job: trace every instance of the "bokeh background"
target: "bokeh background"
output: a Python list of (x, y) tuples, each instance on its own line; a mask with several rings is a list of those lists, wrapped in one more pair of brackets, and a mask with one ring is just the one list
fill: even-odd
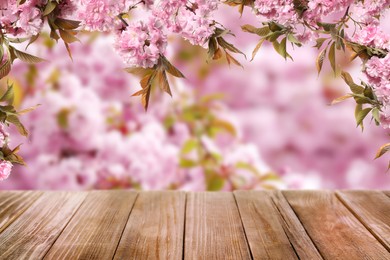
[[(331, 101), (347, 92), (347, 88), (339, 77), (335, 77), (327, 66), (318, 77), (315, 66), (317, 50), (309, 46), (291, 50), (294, 61), (285, 61), (266, 43), (252, 62), (237, 56), (244, 67), (230, 66), (224, 61), (207, 61), (207, 51), (172, 36), (167, 56), (185, 75), (185, 80), (169, 78), (174, 91), (172, 98), (155, 87), (149, 110), (144, 112), (140, 100), (130, 95), (140, 88), (137, 77), (126, 73), (121, 60), (112, 48), (113, 39), (111, 35), (83, 33), (80, 38), (81, 43), (72, 44), (72, 61), (61, 43), (55, 44), (44, 34), (35, 45), (29, 47), (30, 52), (49, 60), (38, 65), (16, 63), (8, 80), (13, 83), (16, 91), (16, 105), (20, 108), (41, 104), (36, 110), (21, 118), (30, 133), (28, 138), (19, 137), (15, 130), (11, 128), (12, 146), (23, 143), (21, 154), (27, 162), (27, 167), (15, 167), (9, 179), (0, 183), (0, 189), (61, 189), (70, 190), (123, 188), (149, 190), (154, 189), (207, 190), (258, 189), (286, 188), (295, 189), (327, 188), (332, 189), (390, 189), (390, 175), (386, 172), (389, 158), (373, 159), (378, 148), (388, 141), (388, 132), (367, 120), (364, 131), (356, 127), (353, 100), (330, 106)], [(220, 8), (218, 20), (237, 35), (229, 40), (250, 57), (256, 42), (255, 36), (241, 32), (240, 25), (259, 23), (247, 12), (242, 18), (231, 8)], [(348, 63), (347, 57), (339, 56), (338, 64), (357, 78), (362, 77), (358, 64)], [(7, 85), (4, 79), (0, 86)]]

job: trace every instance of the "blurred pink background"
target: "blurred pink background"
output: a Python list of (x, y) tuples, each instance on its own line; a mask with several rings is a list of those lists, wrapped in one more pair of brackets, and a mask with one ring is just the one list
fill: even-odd
[[(252, 62), (238, 56), (245, 69), (233, 65), (230, 69), (225, 62), (206, 62), (207, 51), (175, 38), (170, 39), (169, 59), (187, 76), (184, 80), (170, 79), (173, 86), (173, 99), (155, 88), (149, 110), (145, 114), (137, 97), (129, 97), (140, 88), (137, 78), (123, 71), (123, 64), (111, 47), (113, 39), (108, 35), (88, 35), (81, 37), (82, 43), (72, 44), (73, 62), (69, 59), (62, 44), (52, 47), (43, 36), (39, 45), (30, 47), (30, 51), (50, 61), (36, 67), (19, 63), (14, 66), (10, 80), (16, 85), (17, 103), (20, 108), (41, 104), (37, 110), (21, 118), (31, 133), (28, 139), (19, 138), (17, 134), (12, 135), (11, 145), (23, 144), (21, 154), (25, 157), (28, 167), (15, 167), (9, 179), (0, 183), (0, 189), (92, 189), (123, 188), (146, 189), (215, 190), (278, 188), (303, 189), (319, 188), (334, 189), (390, 189), (390, 178), (387, 171), (388, 158), (373, 159), (378, 148), (388, 141), (388, 132), (367, 121), (363, 132), (355, 126), (353, 100), (330, 106), (331, 101), (347, 92), (347, 88), (340, 78), (336, 78), (327, 66), (318, 77), (315, 66), (316, 50), (309, 46), (291, 50), (294, 62), (284, 60), (266, 43)], [(237, 37), (229, 39), (249, 57), (256, 43), (256, 37), (240, 31), (240, 24), (257, 23), (248, 14), (239, 19), (239, 14), (230, 8), (221, 8), (219, 21), (235, 33)], [(349, 64), (340, 56), (339, 63), (357, 78), (362, 77), (357, 64)], [(217, 134), (207, 134), (212, 130), (206, 122), (212, 117), (223, 123)], [(194, 140), (198, 148), (189, 148), (189, 140)], [(206, 96), (212, 100), (202, 103)], [(199, 118), (193, 114), (200, 112)]]

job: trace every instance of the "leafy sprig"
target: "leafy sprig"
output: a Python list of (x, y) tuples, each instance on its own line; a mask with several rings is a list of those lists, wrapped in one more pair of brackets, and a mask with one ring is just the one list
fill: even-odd
[(246, 59), (246, 55), (232, 44), (226, 41), (224, 38), (225, 35), (231, 35), (235, 36), (230, 31), (226, 29), (216, 28), (215, 32), (214, 33), (210, 38), (208, 42), (208, 55), (209, 59), (217, 60), (222, 58), (224, 53), (229, 66), (232, 63), (239, 66), (243, 67), (241, 63), (232, 56), (229, 52), (238, 54), (242, 54)]
[[(14, 98), (14, 94), (13, 85), (8, 85), (7, 89), (0, 98), (0, 123), (4, 125), (14, 125), (21, 135), (28, 136), (28, 132), (24, 126), (20, 121), (19, 116), (34, 110), (37, 106), (28, 108), (20, 111), (17, 111), (13, 105)], [(0, 159), (10, 161), (11, 163), (15, 163), (25, 165), (25, 163), (23, 159), (18, 153), (20, 149), (20, 144), (15, 148), (11, 149), (8, 145), (7, 139), (4, 143), (3, 147), (0, 148)]]
[(251, 25), (247, 24), (241, 27), (243, 31), (250, 33), (255, 34), (261, 37), (258, 43), (252, 53), (252, 61), (265, 41), (269, 41), (273, 46), (276, 52), (280, 55), (285, 59), (289, 58), (293, 60), (292, 56), (287, 52), (287, 43), (290, 42), (293, 47), (296, 46), (301, 47), (302, 43), (295, 37), (294, 33), (291, 28), (271, 21), (272, 22), (263, 22), (264, 27), (257, 28)]
[(141, 96), (143, 107), (147, 110), (148, 109), (151, 92), (153, 85), (156, 84), (160, 87), (161, 90), (167, 93), (172, 97), (172, 94), (168, 79), (167, 74), (180, 78), (184, 78), (184, 75), (174, 66), (167, 60), (165, 56), (161, 55), (159, 59), (157, 64), (151, 69), (137, 68), (126, 68), (125, 71), (132, 74), (138, 75), (142, 78), (140, 82), (142, 89), (133, 94), (133, 96)]

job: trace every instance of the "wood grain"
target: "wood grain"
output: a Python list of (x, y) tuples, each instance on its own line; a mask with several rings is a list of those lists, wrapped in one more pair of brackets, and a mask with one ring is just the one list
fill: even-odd
[(181, 259), (183, 251), (184, 220), (185, 212), (185, 204), (186, 194), (183, 192), (161, 192), (149, 192), (141, 193), (137, 199), (130, 216), (115, 255), (115, 259)]
[(271, 198), (273, 192), (261, 191), (236, 191), (234, 193), (240, 213), (246, 236), (252, 253), (253, 259), (298, 259), (282, 226), (278, 210), (275, 207)]
[(52, 245), (77, 209), (85, 198), (86, 193), (50, 192), (46, 192), (18, 218), (0, 234), (0, 259), (41, 259)]
[(6, 191), (0, 193), (0, 233), (6, 228), (15, 220), (42, 195), (42, 192), (26, 191)]
[(353, 215), (336, 197), (331, 191), (285, 191), (283, 193), (296, 214), (323, 257), (326, 259), (390, 259), (390, 254), (381, 244)]
[(288, 237), (290, 242), (293, 246), (295, 251), (300, 259), (314, 260), (323, 259), (302, 225), (298, 218), (293, 211), (283, 195), (281, 191), (274, 191), (271, 198), (275, 206), (278, 210), (282, 220), (282, 226), (285, 232)]
[(386, 196), (386, 195), (379, 191), (342, 191), (335, 193), (338, 197), (344, 204), (377, 239), (385, 246), (388, 251), (390, 251), (390, 198)]
[(239, 213), (232, 193), (212, 192), (206, 192), (202, 193), (187, 193), (186, 216), (184, 258), (187, 259), (251, 259), (250, 252), (246, 240)]
[(127, 221), (134, 202), (138, 193), (133, 192), (124, 191), (91, 191), (82, 205), (65, 228), (61, 235), (56, 241), (45, 257), (45, 259), (112, 259)]

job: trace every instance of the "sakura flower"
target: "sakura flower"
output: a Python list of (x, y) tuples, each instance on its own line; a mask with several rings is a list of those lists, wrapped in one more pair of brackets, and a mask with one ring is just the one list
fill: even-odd
[(139, 21), (130, 25), (123, 31), (119, 33), (115, 45), (116, 51), (120, 54), (124, 61), (129, 66), (133, 66), (147, 68), (153, 67), (158, 61), (161, 55), (163, 55), (165, 51), (167, 43), (167, 39), (162, 30), (162, 25), (160, 21), (154, 18), (150, 18), (147, 22)]
[(12, 168), (12, 163), (8, 162), (10, 161), (0, 160), (0, 181), (2, 181), (8, 178), (11, 172)]

